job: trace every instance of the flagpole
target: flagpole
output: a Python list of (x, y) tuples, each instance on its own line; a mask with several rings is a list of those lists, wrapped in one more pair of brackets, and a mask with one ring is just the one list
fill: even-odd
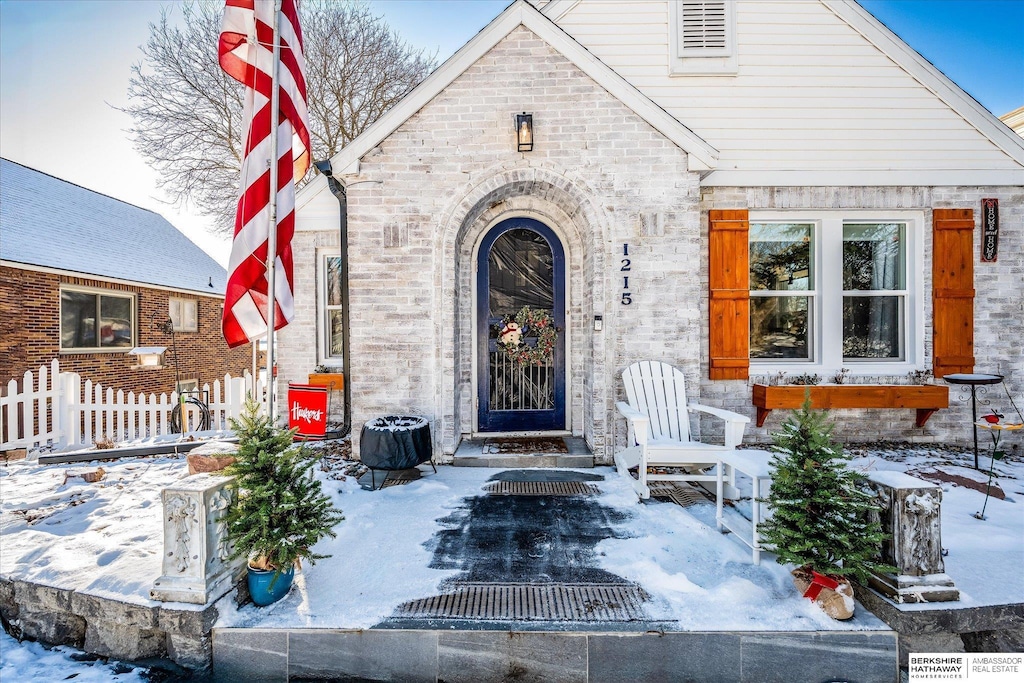
[(275, 0), (274, 5), (273, 35), (272, 86), (271, 94), (270, 175), (269, 217), (267, 260), (268, 303), (267, 326), (267, 398), (269, 416), (272, 422), (276, 422), (276, 409), (275, 380), (273, 372), (275, 361), (275, 351), (274, 338), (275, 326), (276, 266), (277, 208), (278, 182), (278, 132), (280, 111), (279, 70), (281, 46), (279, 32), (280, 15), (282, 7), (282, 0)]

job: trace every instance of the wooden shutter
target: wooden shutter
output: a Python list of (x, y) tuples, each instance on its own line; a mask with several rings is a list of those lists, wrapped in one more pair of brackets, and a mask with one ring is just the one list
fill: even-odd
[(933, 374), (937, 379), (952, 373), (972, 373), (974, 368), (974, 321), (973, 236), (975, 227), (973, 209), (935, 209), (933, 213), (933, 275), (932, 279), (933, 297)]
[(709, 293), (710, 379), (747, 379), (749, 372), (749, 284), (748, 210), (710, 210), (709, 215)]

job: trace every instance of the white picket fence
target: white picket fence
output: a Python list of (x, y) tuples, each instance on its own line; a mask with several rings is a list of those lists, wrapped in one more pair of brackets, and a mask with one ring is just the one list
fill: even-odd
[[(152, 394), (117, 391), (83, 379), (76, 373), (60, 372), (58, 360), (54, 359), (49, 366), (41, 366), (35, 375), (30, 371), (25, 373), (20, 388), (16, 380), (11, 380), (0, 398), (0, 452), (13, 449), (32, 449), (47, 446), (62, 448), (87, 447), (102, 439), (116, 443), (157, 436), (171, 433), (171, 415), (179, 400), (178, 394)], [(209, 429), (229, 429), (228, 418), (240, 416), (246, 395), (265, 398), (264, 383), (259, 380), (254, 388), (250, 372), (235, 379), (228, 375), (210, 385), (204, 385), (199, 395), (209, 411)], [(198, 406), (186, 402), (183, 419), (187, 431), (198, 424), (201, 410)]]

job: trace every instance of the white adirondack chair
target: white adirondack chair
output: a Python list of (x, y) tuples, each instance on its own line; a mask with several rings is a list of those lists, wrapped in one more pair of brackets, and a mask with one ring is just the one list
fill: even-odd
[[(617, 410), (627, 419), (628, 447), (613, 457), (619, 472), (628, 478), (642, 500), (650, 497), (649, 481), (716, 481), (716, 474), (703, 472), (717, 465), (719, 452), (734, 450), (741, 441), (749, 418), (731, 411), (687, 402), (684, 375), (680, 370), (663, 362), (641, 361), (628, 366), (622, 374), (628, 402), (617, 402)], [(698, 442), (691, 439), (689, 411), (698, 411), (710, 414), (725, 421), (723, 445)], [(685, 468), (685, 472), (677, 474), (659, 474), (648, 472), (651, 467)], [(635, 467), (639, 477), (634, 480), (629, 471)]]

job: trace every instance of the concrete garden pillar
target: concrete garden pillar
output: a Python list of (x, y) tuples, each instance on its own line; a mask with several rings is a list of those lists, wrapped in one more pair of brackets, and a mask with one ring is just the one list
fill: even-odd
[(230, 501), (231, 491), (227, 487), (232, 477), (204, 473), (187, 477), (176, 484), (162, 490), (164, 545), (162, 559), (162, 574), (155, 582), (150, 594), (154, 600), (206, 604), (224, 595), (233, 585), (243, 566), (243, 558), (229, 561), (230, 548), (226, 538), (226, 526), (221, 519)]
[(895, 574), (875, 573), (868, 584), (897, 603), (939, 602), (959, 600), (959, 592), (951, 578), (945, 573), (941, 545), (941, 507), (942, 491), (939, 486), (900, 472), (877, 471), (867, 473), (868, 484), (875, 492), (881, 507), (880, 520), (883, 531), (891, 535), (891, 539), (883, 545), (882, 558), (884, 563), (898, 567)]

